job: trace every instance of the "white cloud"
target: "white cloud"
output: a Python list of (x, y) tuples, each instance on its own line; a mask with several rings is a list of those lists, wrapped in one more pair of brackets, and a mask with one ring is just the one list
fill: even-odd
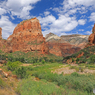
[(84, 25), (86, 22), (87, 21), (83, 19), (79, 19), (81, 20), (78, 20), (79, 25)]
[(14, 29), (16, 25), (14, 24), (10, 21), (8, 16), (1, 16), (0, 22), (0, 26), (2, 29), (2, 35), (4, 39), (5, 37), (5, 39), (9, 37), (10, 34), (12, 34)]
[(94, 21), (95, 23), (95, 12), (91, 13), (91, 16), (89, 17), (90, 19), (90, 21)]
[(14, 17), (12, 16), (17, 16), (17, 17), (22, 19), (26, 19), (30, 18), (29, 14), (30, 16), (30, 12), (28, 12), (36, 6), (33, 5), (39, 1), (42, 1), (40, 0), (8, 0), (6, 1), (5, 1), (1, 3), (0, 2), (0, 7), (2, 7), (2, 9), (8, 11), (6, 12), (10, 13), (11, 16)]
[(50, 32), (54, 33), (58, 35), (62, 34), (66, 34), (66, 32), (70, 31), (77, 27), (78, 23), (78, 22), (75, 17), (71, 17), (64, 15), (60, 15), (58, 19), (56, 19), (53, 15), (49, 15), (45, 17), (38, 17), (38, 19), (39, 19), (42, 26), (43, 32), (44, 35), (50, 33)]
[(64, 8), (68, 9), (76, 7), (82, 5), (87, 7), (90, 6), (94, 7), (95, 1), (95, 0), (64, 0), (63, 2)]
[(51, 12), (47, 11), (45, 12), (44, 13), (45, 17), (46, 16), (50, 14), (50, 13)]
[(6, 10), (2, 8), (0, 8), (0, 15), (4, 14), (5, 12), (6, 14)]
[[(10, 18), (15, 19), (14, 16), (18, 16), (17, 17), (22, 19), (26, 19), (30, 18), (30, 10), (34, 8), (36, 6), (34, 4), (38, 2), (38, 1), (42, 1), (40, 0), (6, 0), (4, 1), (0, 1), (0, 17), (1, 15), (0, 22), (0, 26), (2, 29), (2, 34), (3, 38), (5, 38), (9, 37), (10, 34), (12, 34), (14, 29), (16, 25), (12, 23), (9, 19), (9, 17), (12, 17)], [(8, 15), (5, 14), (8, 13)]]
[(85, 32), (87, 35), (89, 35), (93, 32), (92, 31), (89, 31)]
[(38, 20), (39, 18), (41, 25), (42, 23), (42, 27), (48, 26), (50, 24), (54, 22), (56, 18), (52, 15), (48, 15), (48, 16), (41, 18), (43, 17), (38, 17)]
[(84, 29), (79, 29), (79, 31), (84, 31)]
[(62, 7), (54, 8), (53, 7), (53, 11), (58, 12), (61, 14), (65, 14), (72, 15), (76, 13), (80, 14), (78, 13), (83, 14), (84, 14), (88, 12), (88, 10), (92, 10), (95, 9), (95, 0), (63, 0), (63, 3), (60, 5), (64, 5)]

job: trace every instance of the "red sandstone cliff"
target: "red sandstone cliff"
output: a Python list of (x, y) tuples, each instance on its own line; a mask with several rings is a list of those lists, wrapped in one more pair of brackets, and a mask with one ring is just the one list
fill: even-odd
[(92, 30), (92, 34), (90, 35), (88, 39), (89, 43), (94, 44), (95, 44), (95, 23), (94, 26)]
[[(45, 54), (49, 52), (58, 56), (68, 56), (79, 51), (84, 44), (80, 44), (80, 48), (79, 46), (78, 46), (71, 44), (70, 43), (70, 42), (75, 43), (76, 38), (78, 38), (77, 41), (78, 39), (77, 43), (82, 43), (80, 42), (82, 41), (79, 41), (81, 35), (76, 35), (73, 37), (71, 37), (71, 34), (68, 41), (67, 36), (59, 37), (58, 36), (51, 33), (46, 37), (46, 42), (41, 31), (41, 26), (38, 19), (37, 18), (33, 18), (28, 20), (23, 21), (15, 27), (15, 28), (12, 35), (9, 36), (7, 40), (2, 39), (2, 30), (0, 27), (0, 49), (5, 52), (10, 52), (21, 51), (26, 52), (33, 51), (31, 52), (35, 51), (39, 51), (39, 53), (45, 53)], [(95, 36), (90, 38), (89, 37), (89, 42), (91, 43), (95, 37)], [(94, 34), (95, 32), (95, 28), (94, 28), (93, 29)], [(86, 42), (84, 38), (83, 41), (85, 41)], [(95, 27), (95, 24), (94, 26)], [(78, 37), (75, 37), (76, 36)]]
[(39, 51), (41, 53), (48, 53), (48, 49), (47, 45), (45, 41), (45, 39), (42, 34), (41, 30), (41, 26), (38, 19), (37, 18), (33, 18), (28, 20), (23, 21), (19, 24), (18, 24), (14, 30), (12, 35), (9, 36), (7, 40), (3, 43), (2, 44), (3, 40), (2, 40), (0, 45), (2, 46), (1, 50), (8, 52), (10, 52), (10, 51), (5, 50), (7, 49), (2, 49), (4, 44), (5, 48), (7, 45), (7, 48), (11, 48), (11, 52), (12, 52), (19, 51), (27, 52), (30, 51)]
[(48, 43), (49, 51), (50, 53), (55, 55), (58, 56), (65, 56), (63, 57), (69, 56), (79, 51), (80, 50), (82, 49), (78, 47), (75, 47), (75, 46), (68, 43), (64, 43), (52, 42), (46, 42)]
[(94, 26), (92, 30), (92, 34), (89, 36), (88, 41), (89, 42), (85, 47), (91, 46), (95, 45), (95, 23)]
[(0, 39), (2, 39), (2, 28), (0, 26)]

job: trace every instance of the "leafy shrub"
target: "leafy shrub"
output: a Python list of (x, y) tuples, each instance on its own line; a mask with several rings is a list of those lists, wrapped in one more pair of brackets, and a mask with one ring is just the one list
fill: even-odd
[(42, 64), (45, 64), (45, 60), (42, 60)]
[(50, 59), (49, 62), (53, 63), (53, 59)]
[(91, 75), (89, 76), (85, 75), (81, 75), (75, 72), (70, 75), (64, 76), (61, 74), (60, 75), (51, 73), (52, 72), (46, 72), (48, 73), (44, 72), (35, 72), (33, 75), (41, 79), (45, 79), (50, 82), (56, 82), (59, 86), (62, 85), (64, 86), (62, 87), (66, 86), (68, 88), (66, 89), (71, 88), (72, 88), (76, 90), (87, 91), (88, 93), (92, 93), (93, 88), (95, 88), (95, 76)]
[(75, 76), (76, 77), (81, 76), (76, 72), (75, 72), (71, 74), (71, 76)]
[(7, 64), (7, 66), (8, 70), (15, 71), (19, 66), (19, 65), (23, 64), (22, 63), (18, 61), (14, 62), (10, 62), (10, 60)]
[(17, 76), (17, 77), (21, 79), (27, 77), (26, 68), (22, 66), (20, 67), (18, 69), (17, 68), (15, 72)]
[(31, 81), (31, 79), (26, 79), (28, 80), (22, 80), (19, 84), (17, 90), (17, 92), (21, 95), (62, 95), (63, 90), (57, 87), (55, 84), (47, 82), (48, 81), (44, 82), (44, 80), (38, 81)]
[(72, 62), (74, 62), (74, 59), (72, 57)]
[(76, 60), (78, 63), (79, 59), (79, 58), (77, 58)]

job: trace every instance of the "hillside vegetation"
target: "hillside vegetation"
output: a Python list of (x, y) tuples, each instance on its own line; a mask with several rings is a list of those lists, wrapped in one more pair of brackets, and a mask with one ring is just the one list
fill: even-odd
[[(85, 48), (74, 54), (70, 56), (64, 57), (63, 60), (65, 60), (66, 63), (67, 61), (68, 60), (72, 59), (72, 62), (75, 62), (77, 64), (85, 63), (86, 64), (95, 64), (95, 46), (90, 46), (86, 48)], [(82, 53), (83, 55), (78, 58), (79, 54), (80, 56)]]
[[(0, 52), (0, 58), (7, 61), (7, 63), (1, 64), (0, 65), (0, 69), (1, 69), (9, 74), (7, 77), (3, 75), (0, 71), (0, 87), (1, 87), (0, 91), (0, 95), (6, 95), (6, 91), (7, 91), (7, 95), (95, 95), (93, 94), (93, 90), (95, 87), (95, 73), (83, 73), (84, 70), (88, 68), (85, 64), (80, 64), (81, 62), (79, 57), (79, 60), (77, 59), (79, 63), (79, 65), (75, 66), (70, 65), (65, 63), (64, 65), (62, 62), (65, 60), (65, 61), (70, 59), (71, 58), (73, 62), (75, 62), (75, 58), (82, 52), (88, 50), (86, 49), (90, 50), (89, 46), (88, 48), (85, 49), (71, 56), (67, 57), (64, 58), (64, 60), (63, 59), (62, 57), (58, 57), (50, 54), (51, 55), (40, 55), (40, 57), (36, 51), (35, 52), (35, 53), (30, 52), (26, 53), (20, 52), (16, 52), (7, 54), (1, 51)], [(64, 71), (59, 74), (58, 71), (59, 70), (65, 70), (65, 72), (68, 67), (68, 71), (70, 70), (74, 70), (74, 72), (70, 73), (69, 72), (65, 74)], [(89, 53), (89, 56), (87, 60), (93, 55)], [(82, 68), (80, 72), (79, 70), (80, 66)], [(85, 54), (86, 52), (84, 53), (85, 57), (87, 54)], [(91, 70), (94, 67), (90, 67)], [(56, 74), (55, 72), (56, 70)], [(94, 47), (93, 48), (94, 50)], [(81, 58), (82, 60), (82, 57)]]

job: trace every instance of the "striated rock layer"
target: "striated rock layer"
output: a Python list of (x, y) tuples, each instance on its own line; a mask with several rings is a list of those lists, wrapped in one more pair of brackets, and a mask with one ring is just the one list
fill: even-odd
[(86, 35), (77, 35), (79, 34), (71, 35), (65, 35), (60, 37), (52, 33), (50, 33), (45, 36), (45, 37), (49, 47), (49, 52), (58, 56), (68, 56), (73, 54), (84, 48), (88, 41), (88, 37), (90, 36)]
[[(8, 37), (7, 41), (4, 42), (5, 46), (6, 48), (6, 46), (11, 48), (12, 49), (8, 51), (5, 49), (6, 50), (2, 49), (3, 50), (7, 52), (8, 52), (12, 51), (10, 52), (21, 51), (25, 52), (32, 51), (38, 51), (42, 53), (48, 53), (48, 48), (46, 44), (45, 39), (42, 34), (41, 30), (41, 26), (38, 19), (37, 18), (33, 18), (28, 20), (23, 21), (15, 27), (14, 32), (13, 30), (13, 34)], [(8, 46), (9, 44), (11, 46)], [(8, 45), (6, 45), (7, 43)]]
[(78, 47), (76, 47), (68, 43), (60, 43), (54, 42), (56, 43), (52, 42), (47, 42), (49, 47), (49, 51), (50, 53), (55, 55), (58, 56), (65, 56), (63, 57), (69, 56), (75, 53), (80, 50), (82, 50)]

